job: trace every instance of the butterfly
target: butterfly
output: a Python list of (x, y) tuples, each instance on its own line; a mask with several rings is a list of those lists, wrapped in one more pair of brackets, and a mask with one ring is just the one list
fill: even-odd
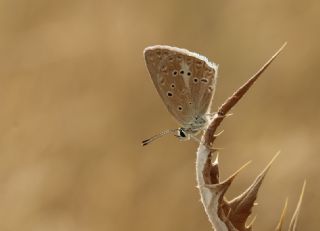
[(145, 63), (155, 87), (162, 100), (171, 114), (180, 124), (180, 128), (166, 130), (150, 138), (143, 141), (141, 145), (146, 145), (158, 138), (168, 134), (173, 134), (181, 140), (188, 140), (192, 138), (199, 141), (196, 135), (206, 128), (212, 117), (211, 108), (211, 104), (214, 94), (218, 71), (218, 65), (210, 61), (205, 57), (196, 53), (180, 48), (163, 45), (148, 46), (144, 51)]

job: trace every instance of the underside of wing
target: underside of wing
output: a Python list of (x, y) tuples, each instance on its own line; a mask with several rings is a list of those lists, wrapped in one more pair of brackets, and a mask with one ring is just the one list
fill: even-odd
[(170, 113), (178, 120), (181, 125), (186, 125), (191, 124), (195, 116), (200, 116), (207, 112), (213, 96), (215, 87), (215, 75), (217, 71), (217, 65), (211, 63), (204, 57), (192, 52), (182, 49), (166, 46), (155, 46), (151, 47), (147, 47), (144, 52), (147, 67), (154, 84), (158, 92)]
[(191, 69), (193, 74), (190, 80), (190, 84), (191, 94), (195, 103), (195, 111), (197, 115), (203, 115), (210, 112), (211, 108), (210, 109), (211, 105), (215, 91), (217, 76), (218, 66), (208, 65), (208, 63), (202, 60), (198, 59), (194, 61)]

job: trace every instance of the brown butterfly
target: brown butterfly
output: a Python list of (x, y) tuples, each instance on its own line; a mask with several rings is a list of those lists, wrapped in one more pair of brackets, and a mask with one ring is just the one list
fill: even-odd
[(188, 140), (192, 138), (199, 141), (195, 136), (205, 128), (208, 124), (212, 115), (210, 111), (212, 101), (215, 90), (218, 69), (218, 65), (209, 61), (206, 57), (193, 52), (175, 47), (160, 45), (145, 48), (144, 53), (146, 65), (155, 86), (159, 94), (169, 111), (182, 127), (175, 129), (170, 129), (162, 132), (150, 138), (143, 141), (142, 144), (145, 145), (162, 136), (167, 134), (174, 133), (180, 140)]

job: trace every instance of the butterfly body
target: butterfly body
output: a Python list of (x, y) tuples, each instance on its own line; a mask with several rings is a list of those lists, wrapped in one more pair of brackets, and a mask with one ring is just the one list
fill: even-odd
[(205, 57), (193, 52), (187, 50), (169, 46), (156, 45), (148, 47), (144, 50), (145, 61), (152, 80), (159, 94), (166, 106), (168, 110), (178, 122), (181, 126), (181, 128), (174, 130), (178, 133), (175, 135), (182, 139), (187, 139), (197, 134), (206, 127), (209, 121), (210, 108), (214, 93), (217, 76), (218, 66), (210, 61)]

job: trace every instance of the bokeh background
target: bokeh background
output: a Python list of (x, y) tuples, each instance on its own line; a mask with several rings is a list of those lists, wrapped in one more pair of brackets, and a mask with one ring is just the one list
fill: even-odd
[(198, 144), (191, 142), (180, 142), (173, 137), (166, 137), (146, 147), (140, 147), (141, 140), (168, 128), (176, 128), (177, 124), (167, 111), (157, 94), (145, 67), (142, 52), (147, 45), (168, 44), (199, 52), (220, 65), (218, 85), (213, 105), (214, 110), (238, 87), (245, 81), (287, 40), (289, 45), (247, 95), (233, 110), (234, 115), (222, 123), (223, 134), (216, 142), (217, 147), (224, 148), (220, 153), (221, 178), (225, 178), (249, 160), (254, 161), (238, 177), (227, 195), (229, 199), (241, 193), (280, 149), (281, 154), (272, 167), (259, 193), (258, 204), (253, 211), (256, 216), (255, 230), (273, 230), (280, 215), (285, 199), (289, 198), (288, 215), (292, 214), (297, 202), (304, 179), (308, 181), (299, 222), (300, 230), (319, 230), (319, 212), (320, 141), (319, 137), (320, 57), (320, 2), (315, 0), (301, 2), (296, 0), (228, 1), (206, 0), (202, 1), (168, 0), (157, 1), (143, 0), (136, 1), (64, 0), (0, 0), (0, 230), (5, 231), (103, 231), (141, 230), (166, 231), (212, 230), (200, 203), (195, 180), (195, 152)]

